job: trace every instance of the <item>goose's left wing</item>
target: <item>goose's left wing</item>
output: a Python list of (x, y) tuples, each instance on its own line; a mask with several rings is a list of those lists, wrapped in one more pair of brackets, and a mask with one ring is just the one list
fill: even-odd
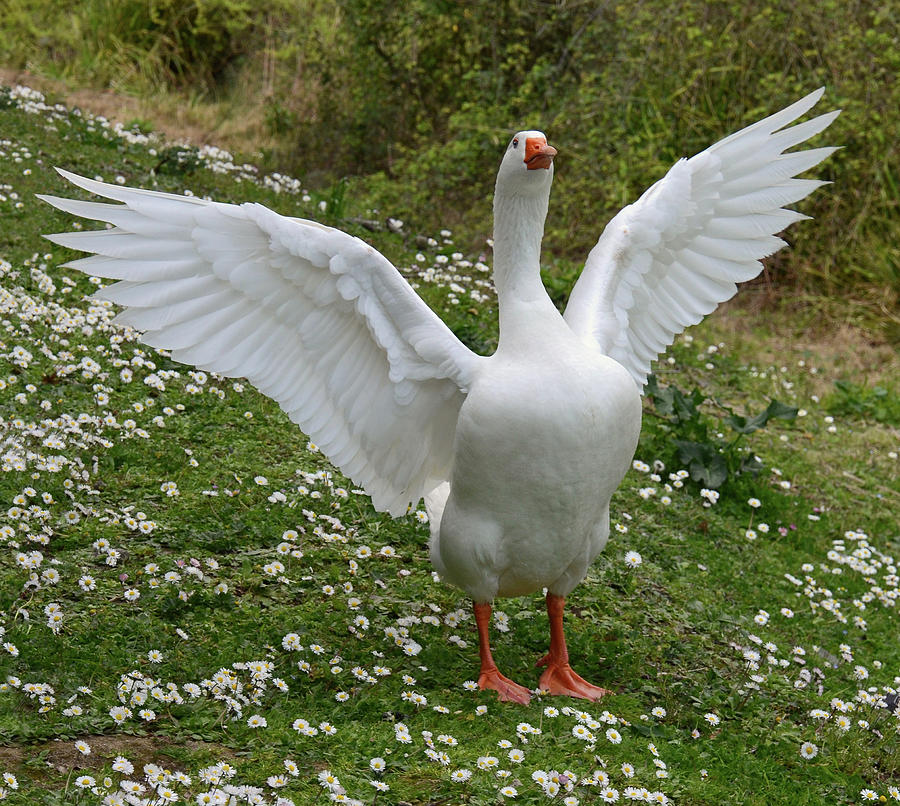
[(840, 113), (836, 110), (785, 129), (819, 101), (825, 89), (819, 89), (783, 110), (724, 139), (690, 159), (679, 160), (662, 179), (612, 219), (591, 252), (570, 297), (564, 316), (571, 328), (582, 337), (595, 340), (604, 352), (627, 368), (642, 389), (652, 364), (681, 331), (696, 323), (737, 292), (736, 284), (755, 277), (762, 269), (760, 260), (786, 245), (776, 234), (806, 216), (783, 207), (807, 196), (824, 182), (793, 177), (819, 163), (836, 149), (827, 147), (782, 153), (825, 129)]

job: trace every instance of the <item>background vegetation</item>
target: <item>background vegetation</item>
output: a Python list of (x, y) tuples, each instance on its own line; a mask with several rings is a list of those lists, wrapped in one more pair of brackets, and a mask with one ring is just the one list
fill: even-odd
[[(552, 803), (531, 773), (562, 771), (583, 806), (604, 803), (603, 776), (626, 803), (626, 787), (645, 787), (678, 804), (851, 804), (900, 800), (898, 615), (898, 367), (890, 346), (869, 344), (896, 315), (894, 32), (868, 5), (770, 11), (641, 2), (619, 7), (569, 3), (468, 4), (284, 3), (84, 3), (65, 18), (49, 3), (8, 0), (0, 15), (0, 60), (78, 85), (130, 91), (143, 98), (145, 132), (172, 106), (231, 125), (237, 151), (264, 147), (263, 168), (294, 169), (304, 182), (269, 176), (219, 150), (184, 148), (0, 86), (0, 727), (0, 796), (13, 806), (109, 803), (135, 783), (159, 806), (159, 775), (187, 804), (228, 778), (246, 803), (257, 786), (271, 805), (281, 794), (298, 806), (327, 800), (316, 776), (331, 770), (356, 803)], [(568, 635), (574, 663), (591, 680), (616, 690), (597, 705), (536, 698), (528, 708), (510, 707), (460, 684), (476, 674), (476, 637), (466, 596), (434, 580), (426, 548), (428, 527), (413, 514), (395, 521), (375, 512), (271, 402), (244, 384), (193, 371), (109, 324), (110, 310), (89, 300), (95, 284), (61, 263), (78, 256), (41, 238), (76, 225), (34, 194), (79, 195), (51, 170), (54, 164), (112, 181), (233, 201), (259, 201), (285, 214), (311, 217), (363, 236), (390, 257), (461, 338), (485, 353), (496, 339), (496, 300), (477, 257), (484, 246), (497, 153), (510, 129), (541, 124), (562, 149), (545, 260), (552, 292), (560, 296), (607, 216), (653, 181), (674, 160), (821, 84), (846, 111), (826, 140), (847, 146), (822, 169), (838, 181), (803, 208), (820, 219), (790, 233), (795, 245), (770, 265), (786, 305), (763, 316), (734, 306), (685, 334), (657, 366), (658, 383), (647, 397), (638, 460), (613, 500), (614, 538), (569, 600)], [(505, 673), (534, 686), (548, 634), (540, 595), (498, 602), (494, 649)], [(572, 733), (584, 716), (572, 703), (598, 717), (594, 743)], [(359, 221), (404, 216), (401, 231), (367, 231)], [(642, 554), (639, 567), (624, 564), (626, 550)], [(864, 320), (864, 335), (836, 319)]]
[(577, 0), (502, 0), (495, 2), (416, 0), (400, 4), (383, 0), (81, 0), (64, 16), (52, 0), (8, 0), (0, 21), (0, 62), (63, 78), (70, 83), (106, 87), (200, 107), (213, 103), (244, 122), (243, 143), (264, 147), (263, 162), (320, 184), (350, 175), (371, 203), (424, 229), (450, 224), (476, 245), (490, 232), (489, 206), (472, 202), (491, 192), (498, 151), (512, 129), (542, 127), (562, 150), (546, 239), (553, 272), (564, 291), (606, 220), (653, 182), (679, 157), (696, 152), (725, 134), (784, 105), (820, 85), (828, 86), (824, 107), (843, 107), (844, 113), (825, 137), (845, 148), (816, 173), (836, 182), (833, 192), (819, 193), (803, 207), (819, 224), (792, 232), (793, 248), (770, 263), (768, 278), (819, 313), (826, 299), (842, 298), (833, 316), (860, 321), (883, 338), (896, 338), (900, 248), (897, 236), (900, 42), (897, 16), (888, 3), (827, 1), (822, 3), (653, 0), (616, 4)]

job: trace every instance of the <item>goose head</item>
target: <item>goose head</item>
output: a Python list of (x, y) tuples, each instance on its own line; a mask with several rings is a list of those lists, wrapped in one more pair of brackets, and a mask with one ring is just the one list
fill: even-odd
[(540, 280), (540, 250), (553, 176), (553, 161), (558, 151), (548, 144), (546, 136), (541, 131), (527, 130), (516, 133), (508, 143), (498, 171), (493, 202), (494, 220), (493, 250), (494, 258), (494, 279), (501, 302), (500, 307), (502, 320), (505, 300), (548, 299)]
[(558, 151), (548, 144), (546, 136), (541, 131), (527, 130), (516, 133), (511, 139), (504, 154), (497, 177), (496, 191), (504, 195), (527, 196), (539, 196), (548, 194), (553, 175), (553, 161)]

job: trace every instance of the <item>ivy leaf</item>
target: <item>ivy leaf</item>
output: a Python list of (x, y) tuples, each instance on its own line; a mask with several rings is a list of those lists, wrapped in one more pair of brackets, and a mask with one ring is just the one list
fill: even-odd
[(676, 415), (681, 422), (690, 422), (698, 420), (700, 415), (698, 405), (703, 401), (703, 396), (698, 389), (694, 389), (688, 396), (684, 395), (680, 390), (674, 387), (668, 387), (674, 390), (673, 400)]
[(769, 419), (776, 418), (787, 420), (794, 420), (798, 413), (799, 409), (780, 402), (780, 401), (773, 399), (769, 404), (766, 410)]
[(711, 489), (717, 489), (728, 479), (728, 469), (727, 464), (724, 458), (721, 454), (716, 453), (707, 463), (692, 462), (689, 468), (692, 479)]
[(725, 459), (715, 446), (709, 443), (703, 443), (677, 440), (676, 445), (679, 450), (679, 459), (686, 464), (692, 479), (708, 488), (717, 489), (728, 479), (728, 467)]
[(799, 409), (784, 404), (777, 400), (773, 399), (764, 411), (748, 419), (738, 415), (732, 414), (725, 418), (726, 424), (739, 433), (748, 434), (765, 427), (769, 420), (775, 418), (792, 420), (796, 418)]
[[(747, 419), (739, 415), (732, 414), (724, 418), (725, 423), (734, 430), (740, 433), (751, 433), (747, 429)], [(750, 430), (756, 430), (755, 428)]]
[(687, 464), (696, 460), (702, 462), (708, 458), (712, 449), (710, 445), (696, 442), (680, 440), (674, 440), (679, 452), (679, 457), (682, 462)]

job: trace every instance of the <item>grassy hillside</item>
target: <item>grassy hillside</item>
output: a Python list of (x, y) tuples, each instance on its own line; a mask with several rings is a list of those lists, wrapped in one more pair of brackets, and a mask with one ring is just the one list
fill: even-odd
[[(423, 512), (395, 520), (377, 514), (272, 403), (244, 384), (188, 369), (109, 324), (112, 309), (87, 298), (98, 284), (59, 264), (75, 256), (42, 240), (41, 233), (72, 229), (73, 221), (33, 198), (36, 192), (72, 193), (50, 168), (55, 164), (111, 181), (267, 204), (287, 214), (314, 217), (364, 235), (395, 261), (436, 309), (472, 344), (492, 344), (494, 296), (483, 266), (440, 231), (427, 243), (401, 233), (363, 231), (353, 194), (314, 195), (290, 177), (265, 175), (219, 151), (182, 149), (47, 103), (34, 93), (0, 90), (0, 511), (0, 792), (10, 804), (140, 804), (244, 802), (285, 806), (313, 803), (553, 803), (846, 804), (900, 798), (898, 610), (898, 447), (897, 366), (861, 341), (808, 342), (776, 319), (726, 335), (740, 312), (707, 323), (682, 338), (659, 369), (659, 387), (647, 404), (638, 460), (613, 501), (614, 538), (570, 601), (568, 629), (573, 665), (588, 678), (616, 691), (598, 705), (537, 696), (529, 707), (505, 705), (467, 685), (477, 673), (474, 624), (464, 595), (436, 581), (428, 562)], [(496, 657), (508, 676), (533, 687), (548, 635), (540, 596), (500, 601), (495, 612)], [(723, 457), (731, 476), (716, 498), (690, 477), (676, 438)], [(786, 405), (766, 427), (751, 433), (741, 415), (758, 415), (774, 398)]]
[(791, 302), (816, 310), (833, 297), (850, 302), (829, 315), (864, 323), (881, 338), (898, 339), (898, 143), (900, 139), (900, 53), (895, 16), (888, 6), (859, 2), (762, 3), (643, 0), (625, 4), (524, 0), (484, 3), (366, 0), (202, 0), (188, 5), (172, 0), (81, 0), (64, 16), (50, 0), (10, 0), (0, 22), (0, 63), (62, 78), (77, 86), (110, 87), (147, 98), (147, 107), (176, 108), (206, 129), (219, 127), (245, 149), (261, 149), (270, 168), (289, 171), (318, 187), (344, 176), (360, 178), (367, 199), (423, 230), (450, 225), (473, 247), (491, 231), (486, 208), (470, 200), (491, 193), (498, 149), (512, 130), (543, 128), (561, 151), (547, 241), (553, 272), (565, 286), (610, 216), (660, 177), (673, 162), (824, 84), (827, 88), (825, 108), (842, 107), (845, 113), (821, 140), (845, 146), (823, 169), (836, 187), (809, 200), (802, 208), (820, 223), (792, 234), (793, 248), (769, 265), (770, 288), (790, 289)]

